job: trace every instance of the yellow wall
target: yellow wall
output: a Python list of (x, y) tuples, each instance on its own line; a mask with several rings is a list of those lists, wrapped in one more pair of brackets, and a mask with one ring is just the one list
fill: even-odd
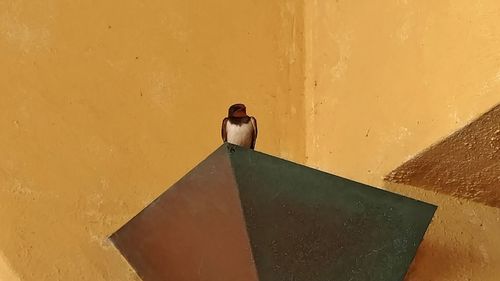
[(260, 132), (257, 149), (302, 162), (305, 152), (303, 90), (303, 53), (297, 45), (303, 29), (301, 8), (295, 1), (190, 1), (186, 0), (120, 1), (20, 1), (0, 1), (0, 248), (6, 257), (0, 266), (0, 277), (6, 265), (23, 280), (41, 281), (46, 280), (137, 280), (122, 257), (106, 238), (171, 184), (221, 144), (220, 125), (229, 105), (235, 102), (246, 102), (249, 112), (258, 117)]
[[(381, 187), (383, 176), (420, 151), (455, 130), (500, 101), (500, 27), (498, 23), (500, 4), (495, 1), (336, 1), (260, 0), (256, 1), (128, 0), (113, 3), (104, 1), (22, 1), (7, 0), (0, 3), (0, 277), (9, 280), (96, 280), (138, 280), (127, 264), (106, 238), (200, 160), (219, 145), (220, 122), (230, 103), (243, 102), (258, 119), (260, 132), (256, 149)], [(439, 210), (422, 246), (409, 276), (409, 280), (458, 281), (498, 281), (500, 257), (500, 210), (405, 186), (387, 185), (386, 188), (440, 205)]]
[(14, 273), (11, 267), (8, 263), (6, 259), (0, 251), (0, 280), (5, 281), (18, 281), (20, 280), (18, 276)]
[(484, 1), (368, 1), (306, 1), (305, 19), (306, 75), (307, 164), (353, 179), (385, 188), (439, 205), (440, 207), (418, 254), (407, 280), (455, 281), (459, 280), (496, 281), (500, 279), (500, 210), (411, 187), (383, 184), (383, 176), (422, 150), (464, 125), (500, 101), (500, 24), (500, 2), (494, 0)]

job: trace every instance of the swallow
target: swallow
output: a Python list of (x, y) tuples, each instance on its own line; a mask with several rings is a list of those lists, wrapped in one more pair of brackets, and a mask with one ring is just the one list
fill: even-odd
[(228, 116), (222, 120), (222, 128), (221, 132), (223, 141), (226, 142), (244, 147), (254, 149), (255, 147), (257, 135), (257, 122), (255, 118), (246, 114), (246, 108), (244, 104), (234, 104), (229, 107), (228, 112)]

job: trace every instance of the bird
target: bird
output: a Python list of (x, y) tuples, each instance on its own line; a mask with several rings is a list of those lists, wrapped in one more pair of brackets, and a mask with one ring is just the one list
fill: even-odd
[(221, 133), (223, 142), (226, 143), (226, 142), (254, 150), (258, 131), (257, 128), (257, 122), (255, 118), (246, 114), (246, 105), (239, 103), (230, 106), (228, 110), (228, 116), (223, 119)]

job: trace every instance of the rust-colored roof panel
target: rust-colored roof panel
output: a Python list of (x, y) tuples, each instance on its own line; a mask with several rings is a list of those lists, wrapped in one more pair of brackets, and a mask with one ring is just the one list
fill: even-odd
[(114, 234), (110, 238), (144, 281), (258, 281), (253, 261), (233, 174), (225, 148), (218, 150), (163, 194)]

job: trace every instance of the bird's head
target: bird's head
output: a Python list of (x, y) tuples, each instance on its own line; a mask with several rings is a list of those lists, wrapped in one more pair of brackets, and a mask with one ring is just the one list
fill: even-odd
[(233, 105), (229, 107), (228, 113), (228, 117), (237, 117), (237, 118), (241, 117), (245, 117), (247, 116), (246, 112), (246, 108), (244, 104), (233, 104)]

